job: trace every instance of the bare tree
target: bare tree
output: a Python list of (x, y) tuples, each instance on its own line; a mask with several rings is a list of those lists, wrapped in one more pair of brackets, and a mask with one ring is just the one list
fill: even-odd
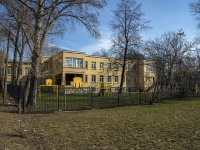
[(198, 23), (197, 24), (197, 28), (200, 29), (200, 0), (195, 0), (197, 1), (191, 2), (190, 1), (189, 6), (191, 13), (195, 16), (195, 20), (196, 19)]
[(101, 48), (101, 50), (93, 53), (93, 55), (103, 57), (109, 57), (109, 55), (108, 51), (105, 50), (107, 49)]
[(180, 82), (181, 76), (185, 70), (186, 66), (186, 61), (189, 61), (189, 58), (191, 58), (191, 49), (194, 45), (188, 42), (184, 39), (184, 35), (179, 33), (184, 33), (180, 31), (177, 32), (170, 32), (164, 33), (161, 37), (154, 39), (156, 40), (151, 40), (147, 41), (146, 47), (145, 49), (147, 53), (147, 54), (154, 62), (154, 66), (156, 70), (157, 79), (154, 85), (154, 92), (153, 94), (151, 104), (158, 94), (159, 91), (163, 89), (167, 89), (170, 93), (174, 87), (178, 87), (183, 82)]
[(141, 4), (137, 4), (135, 0), (121, 0), (121, 2), (117, 5), (117, 9), (113, 12), (114, 15), (112, 20), (110, 22), (110, 26), (112, 30), (113, 33), (111, 39), (111, 44), (112, 44), (111, 48), (111, 52), (116, 59), (118, 60), (122, 60), (123, 63), (122, 66), (121, 82), (120, 83), (119, 93), (121, 93), (122, 89), (125, 71), (126, 64), (127, 60), (127, 54), (132, 52), (129, 51), (136, 51), (140, 45), (141, 43), (141, 34), (140, 36), (141, 31), (148, 28), (148, 25), (149, 21), (144, 19), (143, 18), (144, 15), (141, 10)]
[[(100, 35), (97, 29), (99, 23), (97, 19), (98, 15), (99, 15), (97, 11), (102, 8), (106, 4), (104, 0), (83, 0), (85, 1), (79, 0), (54, 0), (56, 1), (48, 0), (38, 0), (34, 1), (30, 0), (12, 0), (13, 3), (22, 3), (25, 9), (26, 7), (26, 11), (29, 16), (26, 18), (30, 18), (32, 20), (31, 27), (26, 31), (27, 27), (25, 23), (22, 27), (23, 31), (29, 41), (29, 45), (33, 45), (31, 47), (32, 54), (31, 59), (32, 64), (31, 65), (31, 69), (30, 73), (31, 77), (30, 87), (32, 88), (30, 97), (31, 97), (30, 105), (36, 105), (36, 100), (38, 83), (39, 65), (39, 59), (41, 54), (41, 50), (43, 46), (48, 33), (51, 33), (53, 27), (58, 25), (62, 27), (68, 25), (66, 29), (75, 29), (75, 25), (80, 24), (78, 25), (84, 26), (87, 30), (93, 37), (98, 38)], [(8, 1), (2, 0), (2, 3), (8, 7)], [(15, 19), (17, 20), (17, 13)]]

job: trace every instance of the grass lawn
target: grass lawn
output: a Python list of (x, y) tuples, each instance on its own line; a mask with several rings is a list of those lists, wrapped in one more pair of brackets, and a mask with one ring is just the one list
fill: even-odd
[(27, 110), (28, 112), (35, 111), (46, 111), (51, 110), (55, 111), (59, 109), (62, 110), (82, 110), (91, 109), (108, 108), (117, 107), (118, 105), (121, 106), (135, 105), (147, 103), (148, 99), (149, 93), (124, 93), (120, 95), (119, 95), (115, 92), (116, 93), (112, 93), (108, 96), (98, 96), (98, 93), (94, 93), (90, 94), (91, 93), (81, 94), (66, 94), (60, 93), (59, 96), (56, 96), (56, 93), (44, 92), (43, 92), (38, 96), (37, 103), (37, 107), (32, 110)]
[[(106, 149), (110, 150), (123, 149), (143, 149), (141, 150), (158, 149), (191, 150), (200, 149), (200, 100), (196, 100), (189, 101), (169, 101), (162, 104), (137, 106), (121, 107), (107, 109), (76, 111), (57, 112), (46, 114), (26, 114), (20, 115), (13, 113), (9, 113), (4, 111), (0, 111), (0, 144), (2, 149), (50, 149), (63, 150), (67, 149), (71, 150), (76, 149), (80, 150), (81, 149)], [(23, 133), (21, 137), (19, 132)]]

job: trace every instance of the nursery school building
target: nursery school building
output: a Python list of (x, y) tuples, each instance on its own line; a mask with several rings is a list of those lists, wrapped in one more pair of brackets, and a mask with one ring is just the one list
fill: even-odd
[[(64, 50), (51, 57), (46, 60), (43, 65), (44, 71), (49, 71), (48, 79), (52, 79), (52, 85), (58, 85), (62, 87), (89, 87), (100, 88), (100, 85), (105, 84), (103, 85), (108, 85), (112, 87), (119, 87), (121, 78), (122, 68), (121, 61), (117, 61), (111, 58), (101, 57), (97, 56), (89, 55), (83, 52), (72, 51)], [(144, 90), (147, 90), (151, 88), (155, 80), (156, 76), (152, 61), (144, 60), (140, 60), (136, 61), (132, 60), (127, 62), (124, 79), (123, 87), (128, 88), (132, 88), (136, 89), (141, 88)], [(21, 79), (25, 79), (26, 73), (21, 75)], [(40, 84), (45, 84), (44, 82)], [(42, 81), (45, 82), (45, 80)]]

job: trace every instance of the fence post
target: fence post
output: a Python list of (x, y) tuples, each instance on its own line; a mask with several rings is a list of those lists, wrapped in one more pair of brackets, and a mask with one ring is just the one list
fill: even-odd
[(91, 107), (92, 110), (93, 108), (93, 102), (92, 93), (92, 89), (93, 88), (89, 87), (90, 95)]
[(120, 102), (119, 95), (119, 91), (117, 92), (118, 94), (118, 108), (120, 106)]
[(18, 100), (17, 98), (18, 104), (18, 112), (20, 115), (21, 111), (22, 107), (21, 109), (22, 105), (21, 107), (22, 100), (21, 99), (21, 93), (20, 95), (21, 91), (21, 85), (20, 84), (17, 86), (15, 86), (15, 90), (17, 87), (17, 93), (18, 91), (17, 95), (18, 93)]
[(57, 88), (59, 89), (56, 89), (58, 93), (57, 92), (58, 96), (58, 111), (60, 111), (60, 90), (59, 85)]
[(66, 98), (67, 93), (67, 89), (68, 88), (64, 87), (64, 101), (65, 111), (66, 109), (67, 103), (66, 105), (67, 101), (67, 96)]

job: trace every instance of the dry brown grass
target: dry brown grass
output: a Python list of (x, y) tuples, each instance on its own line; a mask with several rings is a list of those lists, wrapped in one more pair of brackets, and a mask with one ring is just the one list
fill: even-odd
[(13, 150), (24, 149), (30, 150), (39, 149), (57, 149), (55, 150), (67, 149), (71, 150), (76, 149), (107, 149), (111, 150), (120, 149), (173, 149), (177, 150), (200, 149), (200, 100), (194, 100), (192, 101), (170, 101), (164, 104), (152, 105), (123, 107), (108, 109), (95, 110), (72, 112), (58, 112), (47, 114), (25, 114), (21, 115), (14, 113), (8, 113), (6, 109), (12, 110), (12, 107), (0, 106), (0, 121), (1, 119), (0, 128), (0, 149), (15, 149)]

